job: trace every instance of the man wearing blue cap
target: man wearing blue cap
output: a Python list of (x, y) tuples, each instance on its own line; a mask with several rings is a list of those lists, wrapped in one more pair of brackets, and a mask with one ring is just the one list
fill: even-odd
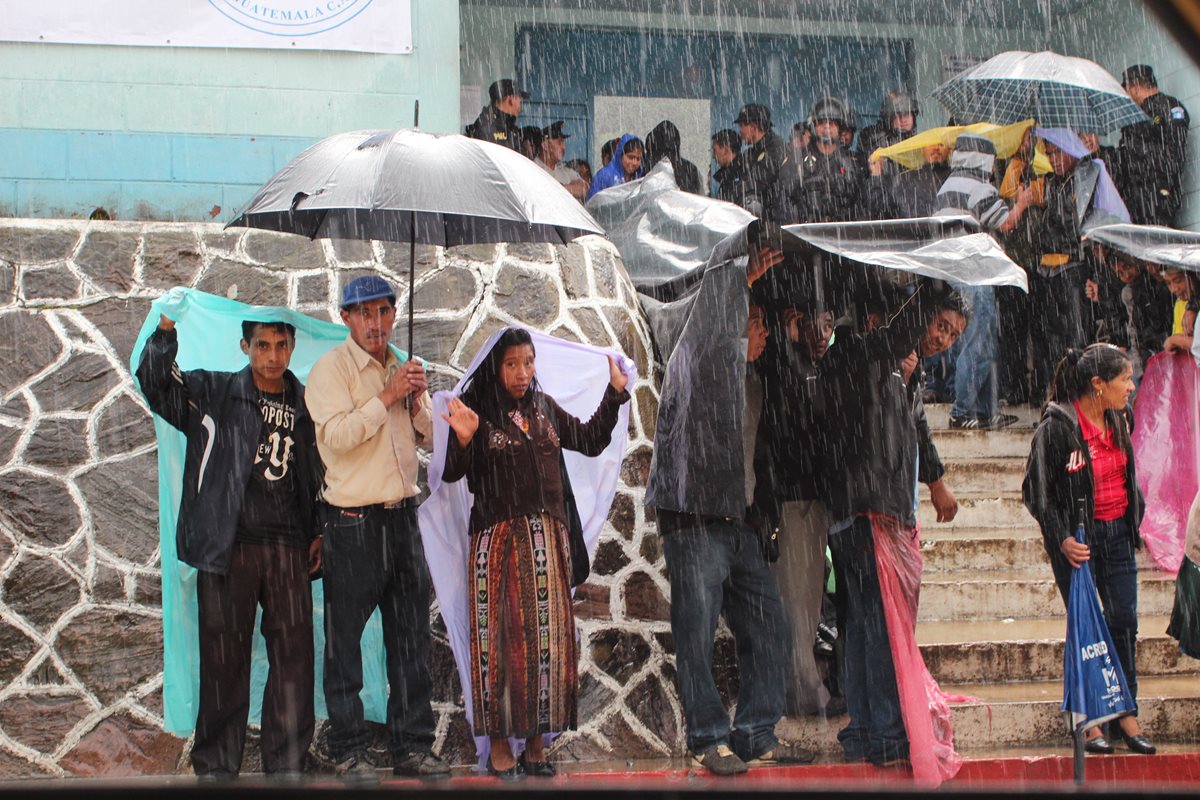
[(360, 693), (363, 683), (360, 642), (367, 620), (377, 607), (381, 610), (389, 690), (387, 717), (394, 774), (433, 777), (449, 774), (449, 767), (433, 753), (434, 723), (431, 701), (429, 609), (431, 582), (419, 533), (417, 514), (417, 446), (429, 446), (432, 434), (432, 411), (424, 368), (412, 358), (402, 364), (388, 344), (396, 316), (396, 293), (383, 278), (370, 274), (351, 281), (343, 291), (340, 316), (349, 329), (347, 340), (321, 357), (311, 369), (306, 399), (316, 429), (317, 445), (326, 470), (319, 514), (322, 523), (326, 644), (324, 686), (330, 725), (330, 747), (339, 774), (357, 780), (375, 780), (375, 769), (367, 757), (368, 735)]

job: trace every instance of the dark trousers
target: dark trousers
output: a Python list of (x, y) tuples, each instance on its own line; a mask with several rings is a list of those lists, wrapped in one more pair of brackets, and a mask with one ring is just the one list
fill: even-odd
[[(755, 533), (740, 520), (680, 514), (661, 509), (657, 512), (671, 589), (671, 625), (676, 653), (677, 680), (685, 717), (689, 750), (698, 754), (716, 744), (728, 744), (743, 760), (757, 757), (776, 747), (775, 726), (783, 713), (788, 672), (789, 627), (777, 587)], [(715, 633), (722, 610), (735, 638), (739, 680), (737, 706), (731, 732), (729, 715), (722, 702), (712, 671)]]
[(261, 725), (262, 764), (265, 772), (300, 771), (314, 732), (314, 657), (311, 588), (307, 573), (307, 551), (298, 547), (236, 543), (228, 576), (201, 571), (196, 578), (199, 613), (199, 704), (194, 743), (191, 756), (195, 773), (236, 775), (240, 769), (250, 702), (251, 654), (257, 607), (263, 606), (261, 629), (266, 641), (269, 670), (263, 698)]
[[(1137, 609), (1138, 579), (1134, 537), (1127, 522), (1123, 519), (1108, 522), (1094, 520), (1088, 565), (1091, 570), (1103, 610), (1103, 615), (1136, 708), (1138, 682), (1136, 663), (1138, 625)], [(1073, 568), (1058, 548), (1047, 545), (1046, 549), (1050, 559), (1056, 583), (1065, 605), (1068, 601)]]
[(368, 748), (368, 732), (360, 693), (363, 683), (361, 640), (367, 621), (377, 607), (381, 612), (388, 684), (387, 722), (392, 753), (396, 756), (431, 750), (434, 739), (434, 718), (431, 706), (432, 686), (428, 662), (431, 647), (430, 614), (431, 582), (420, 536), (415, 507), (385, 510), (381, 508), (345, 510), (330, 506), (321, 507), (326, 642), (324, 688), (330, 724), (330, 747), (338, 760)]
[(830, 546), (837, 580), (838, 600), (841, 605), (839, 637), (844, 643), (845, 695), (851, 723), (838, 734), (846, 759), (852, 761), (869, 760), (877, 764), (908, 757), (908, 741), (902, 717), (879, 580), (871, 521), (867, 516), (857, 516), (850, 527), (830, 536)]
[(1082, 318), (1083, 284), (1087, 276), (1087, 270), (1081, 266), (1045, 276), (1035, 272), (1031, 275), (1030, 321), (1031, 351), (1033, 365), (1032, 393), (1034, 398), (1043, 401), (1052, 382), (1055, 368), (1068, 349), (1081, 347), (1085, 344)]
[(998, 359), (1001, 397), (1012, 403), (1023, 403), (1029, 400), (1028, 349), (1030, 331), (1029, 320), (1029, 296), (1019, 288), (1003, 286), (996, 288), (1000, 336)]

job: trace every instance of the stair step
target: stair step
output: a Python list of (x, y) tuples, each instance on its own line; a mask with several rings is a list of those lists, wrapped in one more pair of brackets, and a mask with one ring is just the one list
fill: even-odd
[[(1064, 608), (1048, 565), (1040, 568), (930, 573), (922, 578), (919, 621), (978, 619), (1027, 618), (1048, 618), (1064, 616)], [(1146, 569), (1139, 571), (1139, 613), (1146, 616), (1170, 614), (1174, 599), (1174, 576), (1160, 571)]]
[[(1061, 680), (1066, 620), (1061, 616), (1054, 619), (971, 620), (948, 622), (928, 622), (917, 625), (917, 639), (929, 670), (940, 682), (957, 683), (977, 681), (984, 678), (999, 682), (1042, 680)], [(1169, 616), (1143, 616), (1139, 620), (1138, 671), (1142, 676), (1195, 674), (1195, 661), (1181, 655), (1176, 641), (1165, 633)]]
[[(1019, 495), (1024, 477), (1026, 462), (1024, 458), (979, 458), (975, 459), (957, 459), (944, 462), (946, 472), (944, 480), (956, 494), (965, 493), (983, 493)], [(928, 490), (922, 486), (922, 492), (927, 495)]]
[(1029, 429), (1008, 429), (996, 431), (940, 430), (933, 430), (933, 438), (942, 460), (946, 462), (974, 459), (1009, 458), (1027, 459), (1033, 432)]
[[(1001, 413), (1017, 416), (1018, 420), (1006, 429), (1016, 431), (1024, 429), (1027, 435), (1031, 435), (1033, 430), (1040, 420), (1042, 410), (1038, 407), (1032, 407), (1026, 404), (1006, 406), (996, 409)], [(936, 431), (943, 430), (951, 430), (950, 426), (951, 404), (931, 403), (924, 406), (927, 420), (931, 428)]]
[[(1048, 567), (1049, 562), (1040, 533), (1036, 528), (978, 529), (970, 533), (960, 530), (942, 531), (943, 526), (922, 530), (921, 547), (926, 573), (939, 573), (951, 571), (968, 571), (985, 572), (998, 570)], [(1153, 562), (1146, 550), (1137, 553), (1138, 565), (1144, 569), (1154, 568)]]
[(954, 520), (950, 523), (938, 523), (936, 512), (926, 492), (922, 492), (916, 515), (922, 528), (937, 529), (965, 527), (1009, 527), (1020, 526), (1037, 528), (1036, 523), (1025, 508), (1019, 494), (1000, 494), (960, 493), (956, 491), (958, 510)]

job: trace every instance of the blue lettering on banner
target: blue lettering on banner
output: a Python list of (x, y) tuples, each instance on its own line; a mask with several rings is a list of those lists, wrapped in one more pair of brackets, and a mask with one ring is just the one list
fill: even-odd
[(370, 6), (374, 0), (208, 0), (209, 5), (226, 18), (240, 26), (268, 35), (291, 38), (316, 35), (340, 27), (356, 17)]

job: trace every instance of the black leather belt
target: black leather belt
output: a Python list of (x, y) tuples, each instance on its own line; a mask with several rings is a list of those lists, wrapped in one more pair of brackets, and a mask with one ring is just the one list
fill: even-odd
[(345, 507), (329, 505), (331, 509), (348, 516), (364, 516), (373, 512), (415, 509), (418, 505), (416, 496), (389, 503), (383, 503), (373, 504), (356, 507)]

